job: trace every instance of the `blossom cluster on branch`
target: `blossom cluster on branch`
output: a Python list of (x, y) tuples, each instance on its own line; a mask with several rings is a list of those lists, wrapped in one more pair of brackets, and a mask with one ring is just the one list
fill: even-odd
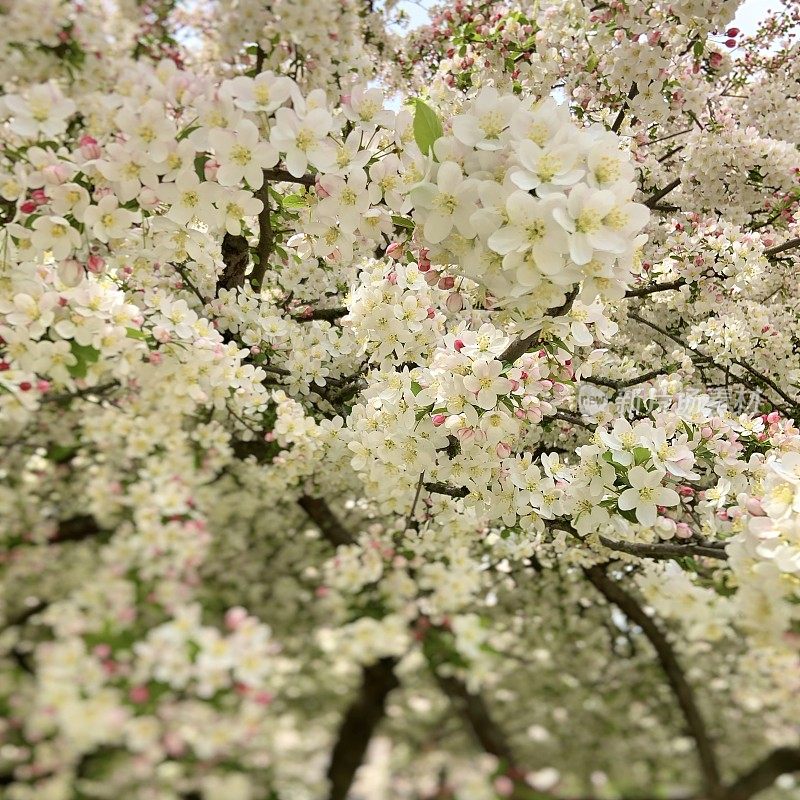
[(0, 776), (0, 794), (10, 800), (356, 800), (619, 800), (793, 798), (800, 788), (800, 292), (800, 119), (796, 0), (786, 0), (755, 32), (736, 29), (734, 0), (467, 2), (431, 9), (430, 23), (406, 34), (399, 4), (355, 1), (0, 0)]

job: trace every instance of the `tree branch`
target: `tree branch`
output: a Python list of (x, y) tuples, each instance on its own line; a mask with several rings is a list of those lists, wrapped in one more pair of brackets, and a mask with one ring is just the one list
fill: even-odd
[[(539, 339), (539, 333), (537, 332), (527, 337), (520, 338), (511, 343), (499, 357), (500, 361), (514, 362), (531, 349)], [(579, 287), (575, 286), (568, 294), (563, 304), (548, 311), (546, 316), (551, 317), (559, 317), (569, 312), (579, 292)]]
[(323, 498), (302, 495), (297, 501), (300, 506), (317, 526), (328, 541), (335, 546), (351, 544), (355, 541), (355, 537), (341, 523)]
[(346, 800), (357, 770), (361, 764), (372, 736), (385, 714), (386, 700), (391, 691), (400, 685), (394, 670), (397, 661), (393, 658), (384, 658), (363, 668), (361, 687), (342, 719), (336, 742), (333, 748), (327, 774), (330, 784), (329, 800)]
[(609, 549), (638, 557), (660, 559), (675, 559), (696, 556), (701, 556), (721, 560), (728, 560), (728, 555), (723, 547), (716, 547), (711, 543), (682, 543), (662, 542), (650, 544), (616, 541), (600, 535), (599, 539), (602, 544)]
[(795, 248), (800, 247), (800, 237), (790, 240), (780, 245), (768, 249), (764, 251), (764, 255), (768, 258), (773, 258), (780, 254)]
[(639, 627), (652, 646), (683, 715), (689, 735), (693, 738), (706, 793), (709, 799), (722, 797), (721, 779), (715, 751), (704, 719), (700, 711), (692, 688), (666, 636), (639, 604), (637, 600), (617, 583), (608, 577), (603, 566), (596, 565), (584, 570), (586, 577), (608, 602), (613, 604), (633, 623)]
[(263, 171), (265, 181), (282, 182), (294, 183), (303, 185), (307, 187), (311, 187), (315, 185), (315, 176), (308, 174), (298, 177), (294, 176), (285, 169), (277, 168), (272, 169), (266, 169)]
[(793, 748), (786, 747), (777, 749), (770, 753), (747, 772), (740, 776), (727, 790), (724, 800), (748, 800), (758, 793), (771, 787), (779, 776), (787, 773), (800, 772), (800, 748)]
[(678, 177), (653, 194), (645, 201), (644, 205), (651, 209), (658, 204), (659, 201), (680, 185), (681, 179)]
[(653, 294), (665, 291), (678, 290), (687, 283), (683, 277), (675, 280), (658, 284), (653, 284), (640, 288), (627, 291), (625, 295), (626, 299), (646, 297)]

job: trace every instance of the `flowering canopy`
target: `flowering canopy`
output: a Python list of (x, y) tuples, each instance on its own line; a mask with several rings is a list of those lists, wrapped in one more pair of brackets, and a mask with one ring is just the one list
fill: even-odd
[(790, 0), (752, 33), (733, 28), (734, 0), (457, 2), (433, 11), (428, 25), (406, 34), (396, 4), (356, 0), (145, 0), (6, 0), (0, 4), (0, 677), (0, 793), (11, 800), (346, 800), (748, 799), (797, 797), (800, 766), (800, 326), (800, 53), (794, 39), (800, 5)]

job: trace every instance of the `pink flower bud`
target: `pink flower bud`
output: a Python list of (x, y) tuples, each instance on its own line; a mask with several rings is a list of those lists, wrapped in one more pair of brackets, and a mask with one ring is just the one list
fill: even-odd
[(779, 411), (772, 411), (767, 415), (766, 419), (769, 424), (774, 424), (780, 421), (781, 416)]
[(205, 162), (203, 169), (206, 181), (213, 181), (216, 179), (220, 164), (214, 159), (210, 159)]
[(460, 352), (463, 348), (465, 346), (463, 341), (457, 338), (454, 342), (454, 349), (458, 352)]
[(704, 438), (709, 438), (713, 435), (713, 431), (711, 427), (709, 426), (704, 426), (701, 430), (701, 436)]
[(436, 311), (433, 307), (429, 307), (427, 310), (427, 318), (430, 319), (434, 319), (436, 315)]
[(43, 379), (37, 380), (36, 389), (41, 393), (46, 393), (50, 390), (51, 386), (50, 382)]
[(47, 184), (54, 185), (61, 185), (68, 179), (69, 175), (66, 165), (59, 163), (46, 166), (42, 170), (42, 174)]
[(87, 261), (87, 267), (93, 274), (102, 274), (105, 267), (105, 260), (97, 254), (91, 254)]
[(44, 189), (40, 188), (31, 191), (31, 198), (37, 206), (45, 205), (49, 199)]
[(453, 288), (455, 283), (455, 278), (451, 276), (443, 276), (438, 282), (438, 287), (443, 290), (449, 290)]
[(458, 292), (452, 292), (447, 298), (446, 303), (446, 307), (452, 314), (462, 310), (464, 307), (464, 303), (463, 296)]
[(752, 516), (759, 517), (765, 516), (765, 512), (759, 499), (755, 498), (748, 498), (746, 505), (747, 512)]
[(102, 154), (102, 149), (99, 145), (96, 139), (88, 135), (84, 135), (79, 141), (80, 152), (84, 159), (89, 160), (95, 160), (100, 158)]
[(445, 414), (437, 414), (432, 417), (432, 422), (435, 427), (439, 427), (445, 423), (447, 418)]
[(237, 630), (246, 619), (248, 616), (246, 609), (239, 607), (235, 607), (228, 609), (225, 615), (225, 625), (230, 630)]
[(36, 203), (32, 200), (25, 200), (20, 206), (20, 211), (25, 214), (30, 214), (34, 212), (37, 207)]
[(418, 263), (418, 272), (425, 273), (429, 271), (431, 267), (430, 261), (420, 259)]
[(429, 272), (425, 273), (424, 277), (425, 281), (428, 286), (433, 286), (439, 281), (440, 273), (436, 270), (430, 270)]
[(58, 264), (57, 273), (59, 280), (66, 286), (71, 288), (77, 286), (83, 281), (85, 274), (83, 265), (75, 259), (66, 259)]
[(391, 258), (396, 260), (401, 258), (403, 254), (404, 247), (401, 243), (397, 242), (393, 242), (386, 248), (386, 255)]
[(509, 444), (503, 442), (499, 442), (496, 447), (496, 453), (499, 458), (508, 458), (511, 454), (512, 450)]
[(139, 193), (137, 199), (138, 202), (141, 207), (147, 210), (151, 210), (155, 208), (159, 205), (160, 201), (155, 191), (148, 187), (143, 187)]
[(141, 704), (147, 702), (150, 696), (150, 693), (148, 687), (143, 685), (135, 686), (130, 689), (129, 696), (130, 701), (135, 704)]
[(680, 538), (690, 538), (692, 534), (691, 530), (688, 524), (684, 522), (679, 522), (676, 526), (676, 536)]
[(387, 281), (392, 285), (396, 285), (398, 278), (397, 273), (393, 271), (387, 275)]

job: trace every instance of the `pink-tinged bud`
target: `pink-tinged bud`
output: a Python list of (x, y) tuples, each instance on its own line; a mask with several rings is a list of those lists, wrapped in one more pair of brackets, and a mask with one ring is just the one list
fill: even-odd
[(723, 54), (714, 52), (709, 57), (709, 63), (712, 68), (716, 68), (720, 66), (723, 60)]
[(421, 273), (425, 273), (429, 271), (431, 267), (431, 263), (426, 259), (420, 259), (418, 263), (418, 269)]
[(510, 387), (512, 392), (515, 391), (519, 389), (520, 385), (519, 381), (511, 379), (510, 382), (511, 386)]
[(261, 350), (260, 347), (254, 345), (250, 347), (250, 352), (252, 355), (256, 355), (260, 354)]
[(739, 35), (740, 31), (739, 29), (735, 27), (730, 27), (726, 32), (726, 36), (731, 37), (735, 37)]
[(66, 259), (58, 264), (57, 273), (59, 279), (66, 287), (73, 287), (77, 286), (83, 281), (85, 274), (83, 265), (75, 259)]
[(102, 149), (95, 138), (85, 134), (79, 141), (80, 152), (84, 159), (89, 160), (95, 160), (100, 158), (102, 154)]
[(30, 391), (32, 388), (32, 384), (28, 381), (22, 381), (19, 385), (19, 389), (24, 392)]
[(458, 352), (460, 352), (463, 348), (465, 346), (463, 341), (457, 338), (454, 342), (454, 349)]
[(135, 704), (141, 704), (147, 702), (150, 696), (150, 693), (148, 687), (143, 685), (135, 686), (130, 689), (129, 696), (130, 701)]
[(228, 609), (225, 615), (225, 625), (230, 630), (237, 630), (248, 617), (247, 611), (241, 607), (235, 607)]
[(503, 797), (510, 797), (514, 791), (514, 783), (508, 776), (498, 776), (493, 783), (494, 789), (498, 796)]
[(432, 286), (436, 285), (440, 277), (440, 273), (436, 270), (431, 270), (424, 274), (425, 281), (428, 286)]
[(323, 586), (318, 586), (315, 590), (315, 596), (321, 599), (326, 597), (330, 595), (330, 591), (329, 587)]
[(403, 254), (404, 248), (403, 244), (397, 242), (393, 242), (386, 248), (386, 255), (391, 258), (397, 260), (401, 258)]
[(424, 247), (419, 249), (418, 254), (419, 259), (424, 260), (428, 260), (428, 256), (430, 251), (429, 248), (424, 248)]
[(503, 442), (499, 442), (496, 447), (496, 453), (499, 458), (508, 458), (511, 454), (512, 450), (509, 444)]
[(684, 522), (681, 522), (676, 524), (676, 536), (680, 538), (691, 538), (692, 532), (688, 524)]
[(731, 39), (726, 40), (725, 45), (726, 47), (731, 48), (735, 48), (737, 44), (736, 40), (731, 38)]
[(102, 274), (104, 271), (106, 262), (99, 254), (91, 254), (87, 261), (87, 267), (93, 274)]
[(712, 437), (713, 431), (710, 426), (704, 426), (701, 430), (701, 436), (706, 439)]
[(315, 191), (318, 197), (322, 199), (329, 197), (330, 193), (320, 181), (318, 176), (315, 182)]
[(756, 498), (749, 498), (746, 503), (747, 512), (752, 516), (761, 517), (766, 515), (760, 500)]
[(517, 408), (514, 412), (514, 416), (519, 419), (523, 420), (527, 418), (527, 412), (521, 408)]
[(392, 285), (396, 285), (398, 278), (397, 273), (393, 271), (387, 275), (387, 281)]
[(264, 441), (268, 442), (272, 442), (275, 441), (276, 437), (275, 433), (272, 431), (268, 431), (264, 436)]
[(31, 198), (37, 206), (45, 205), (49, 199), (44, 189), (40, 188), (31, 191)]
[(431, 307), (430, 306), (427, 310), (427, 318), (430, 319), (434, 319), (436, 314), (435, 308)]
[(274, 698), (273, 694), (265, 690), (262, 690), (255, 693), (253, 697), (254, 701), (259, 705), (263, 706), (267, 706), (271, 704)]
[(64, 296), (60, 296), (58, 299), (58, 306), (62, 308), (66, 307), (69, 303), (68, 299)]
[(46, 393), (51, 389), (51, 384), (48, 380), (41, 379), (37, 381), (36, 388), (41, 393)]
[(4, 360), (0, 360), (0, 372), (4, 372), (10, 370), (10, 363)]
[(342, 94), (341, 97), (341, 103), (346, 106), (350, 106), (352, 99), (350, 94)]
[(139, 193), (137, 199), (139, 206), (146, 210), (153, 210), (159, 205), (160, 200), (155, 191), (148, 187), (143, 187)]
[(455, 284), (455, 278), (452, 276), (445, 276), (440, 279), (438, 283), (438, 287), (443, 290), (449, 290), (453, 288)]
[(471, 439), (475, 436), (475, 430), (470, 427), (462, 427), (457, 430), (456, 435), (459, 440), (463, 442), (469, 441)]
[(779, 422), (781, 417), (780, 412), (776, 411), (772, 411), (767, 415), (766, 419), (768, 423), (773, 424)]
[(49, 165), (43, 168), (42, 173), (47, 184), (52, 185), (60, 185), (67, 181), (69, 174), (65, 165), (60, 163)]
[(30, 214), (34, 212), (37, 208), (36, 203), (32, 200), (25, 200), (20, 206), (20, 211), (25, 214)]
[(449, 295), (445, 304), (447, 309), (452, 313), (456, 313), (464, 308), (464, 303), (463, 296), (458, 292), (454, 292)]
[(163, 360), (163, 355), (159, 352), (151, 352), (148, 358), (149, 363), (156, 366), (161, 364)]
[(439, 427), (445, 423), (447, 418), (445, 414), (437, 414), (432, 417), (432, 422), (435, 427)]
[(203, 169), (205, 179), (209, 181), (215, 181), (220, 165), (215, 159), (210, 159), (205, 162)]

